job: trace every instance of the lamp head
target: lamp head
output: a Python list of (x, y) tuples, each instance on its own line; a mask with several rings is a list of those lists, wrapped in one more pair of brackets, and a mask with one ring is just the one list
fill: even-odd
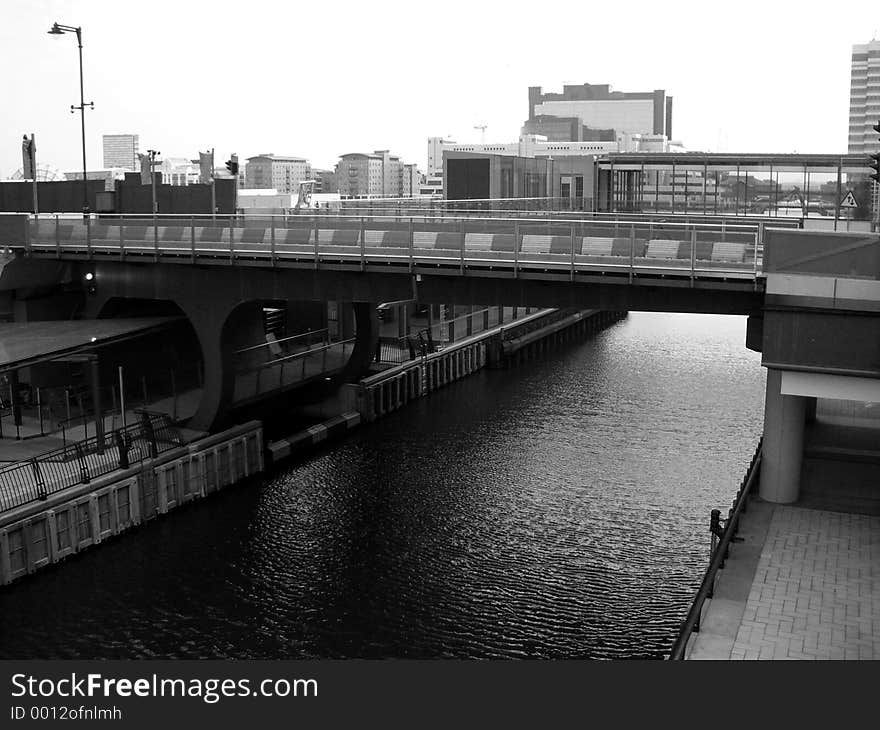
[(56, 21), (48, 32), (48, 34), (52, 35), (56, 37), (63, 35), (64, 31), (63, 32)]

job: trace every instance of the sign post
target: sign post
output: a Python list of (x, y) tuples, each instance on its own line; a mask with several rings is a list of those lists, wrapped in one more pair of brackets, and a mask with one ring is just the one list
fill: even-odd
[(858, 204), (855, 199), (853, 193), (850, 189), (846, 194), (841, 202), (839, 207), (844, 208), (857, 208)]
[(838, 211), (842, 210), (846, 211), (844, 215), (847, 222), (847, 232), (849, 229), (849, 222), (852, 218), (851, 211), (859, 207), (852, 190), (848, 190), (846, 194), (839, 204)]

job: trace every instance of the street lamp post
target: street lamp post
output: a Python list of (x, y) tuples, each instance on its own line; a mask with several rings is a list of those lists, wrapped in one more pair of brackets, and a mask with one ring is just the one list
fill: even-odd
[(67, 26), (56, 22), (48, 32), (51, 36), (59, 36), (65, 33), (75, 33), (77, 39), (79, 55), (80, 101), (80, 106), (71, 105), (71, 113), (78, 109), (81, 113), (83, 180), (83, 213), (85, 217), (89, 214), (86, 153), (86, 143), (84, 113), (87, 106), (94, 109), (94, 103), (90, 101), (87, 105), (84, 101), (83, 67), (82, 56), (82, 27)]
[(150, 149), (148, 150), (150, 169), (152, 205), (152, 212), (155, 219), (158, 209), (155, 174), (156, 158), (162, 152)]

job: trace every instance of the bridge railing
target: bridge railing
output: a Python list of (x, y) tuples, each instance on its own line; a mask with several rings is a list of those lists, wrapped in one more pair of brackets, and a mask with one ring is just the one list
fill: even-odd
[(211, 261), (234, 263), (238, 260), (309, 261), (319, 268), (324, 261), (342, 262), (363, 268), (374, 262), (401, 264), (410, 268), (424, 264), (460, 267), (485, 267), (512, 270), (515, 277), (521, 269), (576, 273), (595, 271), (629, 274), (659, 273), (694, 278), (698, 276), (757, 278), (760, 267), (764, 225), (647, 220), (593, 220), (494, 218), (446, 218), (439, 222), (412, 218), (400, 221), (361, 217), (281, 216), (218, 219), (172, 216), (145, 219), (131, 216), (103, 216), (98, 219), (32, 218), (25, 249), (50, 255), (76, 252), (90, 259), (99, 256), (173, 258), (179, 262)]
[(703, 607), (706, 600), (713, 597), (718, 570), (723, 569), (729, 554), (730, 543), (734, 541), (738, 529), (740, 517), (746, 511), (748, 500), (759, 484), (763, 438), (758, 444), (746, 474), (741, 483), (732, 507), (722, 528), (716, 513), (710, 523), (710, 529), (712, 536), (712, 549), (710, 553), (710, 563), (669, 655), (670, 660), (685, 660), (688, 643), (693, 633), (699, 633)]
[(312, 349), (316, 346), (330, 345), (329, 330), (325, 329), (313, 330), (277, 339), (273, 337), (264, 342), (238, 349), (234, 354), (234, 367), (236, 371), (253, 368), (283, 357), (307, 351)]
[(501, 325), (512, 322), (524, 315), (531, 314), (534, 310), (528, 307), (481, 307), (452, 318), (435, 321), (428, 326), (413, 330), (409, 335), (398, 337), (380, 337), (377, 347), (375, 361), (379, 363), (398, 364), (412, 360), (436, 350), (445, 345)]
[(593, 198), (555, 198), (445, 199), (438, 197), (421, 198), (342, 199), (318, 210), (306, 208), (292, 213), (302, 215), (322, 214), (327, 215), (359, 215), (404, 218), (411, 216), (435, 218), (447, 216), (460, 216), (477, 217), (499, 215), (510, 217), (567, 217), (577, 219), (610, 220), (617, 219), (621, 220), (672, 219), (711, 222), (725, 221), (730, 224), (739, 222), (768, 223), (771, 217), (774, 226), (799, 228), (800, 219), (764, 215), (740, 211), (735, 208), (712, 205), (673, 210), (668, 201), (644, 200), (640, 211), (619, 210), (612, 212), (593, 210)]
[(256, 365), (239, 366), (235, 373), (233, 402), (238, 403), (311, 379), (342, 368), (351, 356), (356, 340), (352, 338), (314, 347), (278, 357)]

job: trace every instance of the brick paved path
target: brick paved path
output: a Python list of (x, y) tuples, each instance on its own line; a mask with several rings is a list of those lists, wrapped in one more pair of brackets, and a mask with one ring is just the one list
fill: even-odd
[(730, 658), (738, 659), (880, 659), (880, 517), (815, 510), (776, 505)]

